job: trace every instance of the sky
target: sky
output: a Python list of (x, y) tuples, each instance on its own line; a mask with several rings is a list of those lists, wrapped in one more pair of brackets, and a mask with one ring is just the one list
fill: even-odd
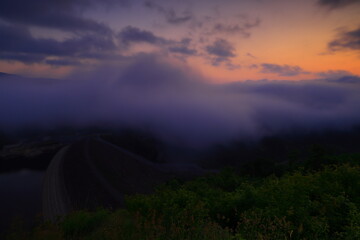
[(325, 130), (348, 131), (360, 125), (360, 77), (356, 76), (293, 81), (285, 80), (259, 80), (231, 82), (222, 84), (209, 82), (207, 77), (194, 70), (186, 64), (180, 65), (176, 62), (170, 62), (168, 58), (152, 54), (144, 54), (136, 57), (127, 67), (107, 66), (92, 71), (77, 73), (65, 79), (28, 78), (17, 76), (0, 76), (0, 133), (20, 134), (25, 130), (45, 132), (63, 128), (80, 129), (98, 127), (111, 130), (132, 129), (148, 132), (165, 142), (183, 147), (200, 148), (236, 140), (255, 142), (266, 136), (276, 136), (280, 134), (301, 134), (320, 133)]
[(266, 79), (287, 80), (300, 80), (339, 77), (349, 75), (360, 75), (360, 0), (306, 0), (300, 1), (278, 0), (129, 0), (39, 0), (35, 2), (24, 0), (3, 0), (0, 4), (0, 72), (36, 77), (64, 78), (80, 72), (87, 72), (107, 66), (125, 67), (142, 55), (151, 54), (165, 58), (173, 64), (185, 64), (206, 77), (208, 82), (221, 83), (237, 81)]
[(30, 129), (53, 130), (62, 127), (85, 128), (90, 126), (120, 129), (129, 128), (143, 130), (154, 134), (165, 141), (184, 146), (199, 147), (237, 139), (256, 141), (265, 136), (288, 133), (304, 133), (327, 130), (349, 130), (360, 125), (360, 1), (356, 0), (220, 0), (102, 0), (1, 0), (0, 5), (0, 72), (15, 75), (0, 74), (0, 133), (15, 133)]

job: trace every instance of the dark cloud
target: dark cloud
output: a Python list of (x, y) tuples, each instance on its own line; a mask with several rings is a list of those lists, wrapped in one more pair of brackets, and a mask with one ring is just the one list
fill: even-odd
[(246, 20), (246, 22), (242, 23), (227, 24), (223, 23), (216, 23), (213, 28), (213, 31), (216, 33), (222, 33), (232, 35), (240, 35), (243, 37), (250, 37), (251, 33), (250, 32), (251, 29), (259, 26), (261, 22), (260, 19), (257, 19), (252, 22)]
[(1, 78), (16, 76), (13, 74), (11, 74), (0, 72), (0, 77), (3, 77)]
[(327, 79), (339, 79), (346, 76), (352, 76), (352, 73), (349, 72), (344, 70), (328, 70), (330, 71), (322, 72), (318, 72), (317, 75), (322, 78)]
[(209, 45), (205, 46), (206, 53), (199, 52), (196, 48), (196, 44), (193, 44), (191, 38), (185, 38), (178, 40), (167, 39), (159, 36), (150, 31), (140, 29), (136, 27), (130, 26), (126, 26), (117, 36), (122, 45), (127, 48), (136, 43), (146, 43), (151, 44), (158, 47), (163, 50), (167, 53), (174, 54), (174, 56), (183, 60), (191, 56), (200, 56), (208, 60), (210, 59), (211, 65), (218, 66), (222, 65), (231, 70), (240, 68), (240, 66), (232, 63), (231, 58), (236, 56), (235, 49), (231, 43), (224, 39), (219, 38)]
[(43, 62), (43, 61), (45, 58), (45, 56), (41, 54), (42, 55), (37, 54), (19, 53), (6, 53), (2, 52), (0, 55), (0, 60), (10, 61), (10, 62), (14, 61), (21, 62), (26, 64), (30, 64)]
[(328, 42), (328, 47), (330, 51), (350, 50), (360, 50), (360, 26), (359, 28), (354, 30), (340, 33), (337, 38), (329, 43)]
[[(42, 63), (55, 66), (67, 66), (71, 64), (77, 65), (90, 62), (85, 60), (90, 58), (99, 63), (99, 60), (121, 58), (121, 52), (127, 49), (133, 43), (146, 43), (151, 44), (161, 49), (163, 53), (184, 60), (192, 56), (200, 56), (207, 60), (211, 58), (212, 65), (223, 65), (230, 69), (234, 69), (240, 67), (229, 60), (235, 56), (235, 49), (226, 39), (218, 39), (213, 44), (193, 42), (189, 38), (179, 39), (168, 39), (157, 35), (150, 31), (131, 26), (124, 28), (118, 35), (107, 25), (91, 18), (90, 15), (85, 15), (86, 11), (98, 9), (97, 7), (112, 4), (123, 5), (130, 4), (130, 0), (46, 0), (31, 1), (21, 0), (5, 0), (0, 2), (0, 61), (17, 61), (28, 64), (35, 63)], [(156, 11), (166, 18), (167, 23), (178, 24), (189, 22), (193, 25), (199, 24), (191, 12), (185, 10), (181, 12), (178, 9), (160, 5), (155, 1), (144, 1), (145, 6)], [(259, 25), (259, 20), (251, 21), (244, 17), (237, 25), (228, 25), (220, 24), (215, 27), (219, 33), (235, 33), (247, 35), (248, 30)], [(51, 37), (39, 37), (43, 33), (56, 33)], [(194, 35), (188, 34), (194, 39), (198, 37), (196, 32)], [(214, 22), (212, 21), (209, 26), (213, 26)]]
[(39, 0), (35, 1), (19, 0), (2, 0), (0, 3), (0, 19), (8, 22), (27, 25), (28, 26), (35, 26), (59, 29), (59, 30), (75, 32), (81, 31), (86, 31), (95, 32), (101, 34), (108, 34), (112, 31), (108, 26), (91, 19), (81, 17), (81, 10), (92, 7), (97, 4), (107, 4), (111, 3), (124, 4), (127, 2), (121, 0), (117, 1), (113, 0), (107, 0), (103, 1), (97, 0), (66, 0), (62, 1), (58, 0)]
[(195, 48), (191, 47), (192, 39), (188, 38), (183, 38), (183, 39), (177, 42), (173, 42), (169, 45), (168, 50), (173, 53), (181, 54), (187, 56), (194, 56), (198, 54), (198, 52)]
[(206, 46), (206, 51), (211, 55), (213, 55), (217, 57), (226, 58), (234, 57), (237, 55), (233, 52), (235, 52), (235, 49), (231, 43), (224, 39), (217, 39), (217, 40), (213, 42), (213, 44)]
[(139, 29), (139, 28), (131, 26), (127, 26), (117, 35), (120, 41), (125, 47), (129, 47), (133, 43), (146, 43), (158, 46), (159, 47), (170, 52), (171, 53), (180, 54), (184, 56), (193, 56), (197, 54), (197, 50), (190, 47), (191, 42), (192, 40), (188, 38), (185, 38), (179, 41), (171, 40), (160, 37), (154, 34), (153, 32)]
[(218, 39), (215, 41), (210, 45), (206, 46), (206, 50), (210, 57), (209, 57), (213, 66), (217, 66), (224, 65), (228, 70), (232, 70), (240, 68), (240, 65), (234, 64), (232, 63), (231, 58), (232, 58), (236, 56), (235, 51), (235, 49), (231, 43), (224, 39)]
[[(113, 42), (111, 37), (105, 35), (103, 36), (96, 34), (90, 34), (78, 36), (61, 41), (59, 41), (52, 39), (42, 39), (34, 38), (26, 27), (4, 24), (0, 24), (0, 35), (2, 36), (0, 39), (0, 58), (4, 60), (18, 61), (28, 63), (41, 62), (47, 57), (51, 56), (64, 57), (83, 57), (90, 53), (104, 52), (112, 50), (116, 47)], [(56, 62), (52, 62), (53, 65)]]
[(3, 52), (28, 53), (44, 54), (48, 53), (53, 54), (58, 53), (58, 49), (56, 48), (57, 42), (54, 40), (46, 39), (42, 39), (38, 40), (33, 38), (30, 33), (30, 31), (26, 28), (12, 25), (8, 25), (0, 24), (0, 35), (2, 36), (0, 39), (0, 51)]
[(296, 76), (302, 74), (308, 74), (309, 72), (304, 71), (301, 67), (297, 66), (283, 65), (274, 64), (264, 63), (262, 65), (261, 63), (261, 68), (260, 72), (263, 73), (274, 73), (279, 75), (280, 76)]
[(360, 77), (354, 76), (342, 76), (344, 77), (336, 78), (328, 79), (329, 82), (334, 82), (346, 84), (360, 84)]
[(132, 43), (142, 43), (140, 42), (156, 45), (164, 45), (169, 44), (169, 41), (161, 37), (159, 37), (154, 34), (150, 31), (142, 30), (136, 27), (130, 26), (126, 26), (118, 35), (118, 36), (120, 40), (123, 44), (127, 46)]
[[(36, 1), (16, 0), (2, 0), (0, 4), (0, 59), (8, 61), (17, 61), (29, 64), (34, 63), (43, 63), (51, 65), (63, 66), (73, 64), (79, 64), (81, 59), (92, 58), (102, 58), (116, 47), (113, 41), (113, 31), (106, 25), (95, 20), (83, 17), (83, 11), (89, 9), (97, 7), (98, 5), (117, 4), (125, 5), (127, 0), (107, 0), (103, 1), (97, 0), (40, 0)], [(30, 29), (34, 26), (48, 29), (65, 31), (70, 35), (64, 40), (60, 40), (53, 38), (37, 38), (31, 34)]]
[(172, 47), (169, 47), (169, 51), (174, 53), (178, 53), (186, 55), (195, 55), (197, 54), (197, 50), (195, 49), (188, 48), (187, 46), (176, 46)]
[(321, 6), (328, 7), (330, 9), (334, 9), (343, 7), (356, 3), (360, 3), (360, 1), (358, 0), (318, 0), (317, 4), (318, 3)]
[(166, 8), (152, 1), (145, 1), (144, 4), (144, 6), (150, 9), (156, 10), (157, 11), (164, 16), (167, 22), (171, 24), (180, 24), (185, 23), (193, 19), (194, 18), (192, 13), (189, 11), (184, 11), (180, 14), (179, 14), (172, 8)]
[(80, 63), (81, 62), (76, 60), (70, 59), (63, 59), (59, 58), (61, 59), (53, 59), (45, 60), (45, 64), (56, 66), (74, 66), (82, 64)]

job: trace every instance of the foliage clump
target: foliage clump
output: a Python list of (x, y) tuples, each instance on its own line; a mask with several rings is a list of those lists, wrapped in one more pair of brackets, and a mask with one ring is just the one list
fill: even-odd
[[(226, 239), (233, 240), (250, 239), (360, 239), (360, 168), (358, 160), (351, 156), (342, 155), (331, 159), (331, 165), (322, 165), (312, 169), (307, 165), (278, 176), (273, 175), (261, 178), (252, 178), (239, 175), (230, 169), (226, 169), (219, 173), (206, 176), (185, 183), (174, 180), (159, 187), (155, 193), (150, 195), (142, 195), (128, 196), (126, 200), (126, 209), (114, 211), (99, 210), (95, 212), (88, 212), (84, 211), (73, 213), (57, 224), (46, 223), (38, 227), (26, 236), (32, 239), (115, 239), (134, 240), (138, 239), (155, 240), (170, 239), (174, 240), (187, 239), (197, 240), (204, 239)], [(17, 239), (13, 231), (10, 239)]]

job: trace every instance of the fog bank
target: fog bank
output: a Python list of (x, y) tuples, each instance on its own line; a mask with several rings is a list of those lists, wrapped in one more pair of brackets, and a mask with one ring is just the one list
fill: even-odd
[(49, 79), (33, 79), (16, 76), (1, 75), (0, 80), (0, 131), (13, 132), (26, 128), (53, 129), (62, 126), (68, 126), (79, 128), (94, 126), (116, 128), (135, 128), (150, 131), (166, 141), (193, 146), (201, 146), (233, 139), (256, 139), (264, 136), (296, 130), (301, 131), (329, 129), (346, 129), (360, 123), (360, 78), (356, 76), (349, 76), (336, 79), (321, 79), (292, 82), (288, 81), (273, 81), (269, 80), (238, 82), (227, 84), (212, 84), (188, 66), (169, 62), (165, 59), (152, 55), (140, 55), (124, 67), (106, 66), (90, 72), (73, 74), (66, 79), (59, 80)]

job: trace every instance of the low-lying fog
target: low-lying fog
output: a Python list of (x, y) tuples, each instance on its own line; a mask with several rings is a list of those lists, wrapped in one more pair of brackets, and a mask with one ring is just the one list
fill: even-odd
[(150, 55), (139, 55), (134, 62), (126, 67), (106, 66), (90, 72), (73, 74), (66, 79), (34, 79), (15, 76), (0, 78), (0, 130), (8, 133), (15, 132), (27, 127), (45, 129), (53, 129), (60, 126), (82, 127), (101, 126), (118, 128), (129, 127), (150, 131), (166, 141), (192, 146), (201, 146), (233, 139), (257, 139), (262, 136), (295, 130), (302, 131), (324, 129), (346, 129), (360, 122), (360, 78), (356, 76), (300, 81), (275, 81), (269, 80), (238, 82), (227, 84), (212, 84), (199, 74), (184, 66), (167, 63), (165, 59)]

